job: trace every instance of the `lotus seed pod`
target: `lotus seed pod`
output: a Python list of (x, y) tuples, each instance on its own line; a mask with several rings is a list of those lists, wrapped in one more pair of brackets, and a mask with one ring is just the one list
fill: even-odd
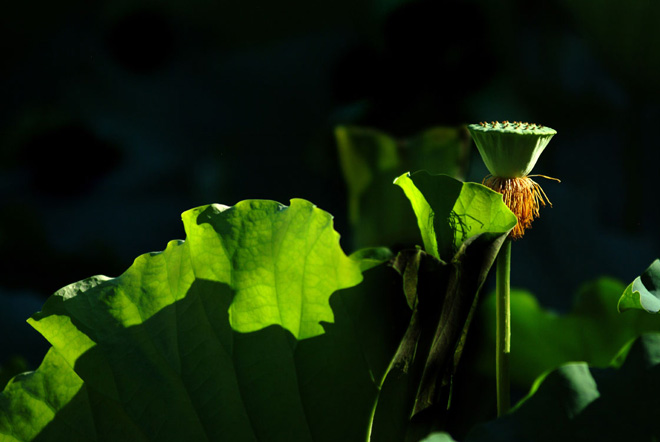
[(485, 122), (469, 125), (468, 128), (486, 166), (493, 176), (504, 178), (519, 178), (527, 176), (532, 170), (541, 154), (551, 139), (557, 132), (553, 129), (540, 125), (527, 123), (503, 121), (505, 122)]

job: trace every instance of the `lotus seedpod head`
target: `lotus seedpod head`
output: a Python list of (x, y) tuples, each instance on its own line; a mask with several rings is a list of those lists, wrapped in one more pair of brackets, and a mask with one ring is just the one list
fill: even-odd
[(528, 175), (535, 165), (540, 155), (556, 132), (554, 129), (537, 124), (503, 121), (505, 122), (482, 122), (478, 124), (472, 124), (467, 127), (489, 171), (493, 176), (505, 178), (520, 178)]

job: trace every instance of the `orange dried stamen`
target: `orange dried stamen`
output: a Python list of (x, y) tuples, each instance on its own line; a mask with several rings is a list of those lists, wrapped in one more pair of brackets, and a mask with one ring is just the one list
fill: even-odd
[(532, 221), (539, 216), (539, 206), (552, 205), (547, 196), (539, 184), (527, 176), (520, 178), (504, 178), (493, 176), (487, 176), (482, 182), (482, 184), (497, 192), (502, 194), (504, 202), (516, 216), (518, 220), (517, 224), (511, 232), (509, 236), (513, 239), (517, 239), (522, 238), (526, 229), (531, 228)]

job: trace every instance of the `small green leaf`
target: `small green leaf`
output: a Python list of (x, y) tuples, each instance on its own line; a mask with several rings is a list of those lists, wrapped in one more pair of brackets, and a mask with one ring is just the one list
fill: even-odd
[(660, 310), (660, 260), (656, 259), (643, 274), (635, 279), (625, 290), (618, 303), (618, 310), (621, 312), (632, 309), (640, 309), (650, 313), (658, 313)]
[(482, 233), (491, 233), (495, 234), (508, 233), (517, 223), (516, 217), (503, 202), (502, 195), (476, 183), (464, 183), (445, 175), (432, 175), (425, 171), (420, 171), (412, 174), (406, 173), (397, 178), (394, 183), (401, 187), (410, 202), (415, 213), (426, 252), (439, 259), (447, 261), (454, 255), (462, 243), (468, 239)]

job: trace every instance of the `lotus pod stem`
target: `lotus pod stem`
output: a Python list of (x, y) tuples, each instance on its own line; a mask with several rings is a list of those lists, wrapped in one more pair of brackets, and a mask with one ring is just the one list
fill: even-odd
[[(530, 173), (552, 137), (556, 134), (555, 130), (541, 125), (518, 122), (498, 122), (471, 124), (468, 128), (484, 162), (491, 174), (484, 179), (482, 184), (503, 195), (503, 201), (516, 216), (518, 221), (499, 251), (496, 266), (496, 375), (497, 409), (498, 417), (506, 414), (510, 407), (509, 366), (511, 346), (510, 276), (511, 240), (522, 238), (526, 229), (530, 228), (533, 220), (539, 216), (539, 207), (551, 203), (540, 185), (530, 178)], [(531, 175), (548, 178), (542, 175)]]

